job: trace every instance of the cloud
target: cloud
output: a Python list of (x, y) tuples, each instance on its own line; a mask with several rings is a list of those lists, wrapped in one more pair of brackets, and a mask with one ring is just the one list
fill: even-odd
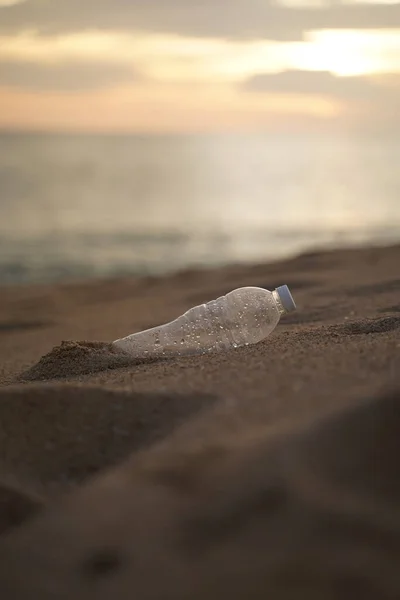
[(350, 100), (358, 100), (367, 97), (375, 96), (380, 93), (380, 86), (375, 83), (371, 80), (364, 77), (357, 76), (347, 77), (338, 77), (327, 71), (314, 71), (288, 70), (276, 73), (259, 74), (251, 77), (244, 82), (243, 87), (246, 91), (268, 93), (320, 95), (335, 98)]
[(30, 28), (37, 30), (43, 35), (81, 31), (88, 29), (126, 31), (140, 31), (174, 33), (193, 36), (285, 40), (301, 40), (304, 31), (323, 29), (372, 29), (400, 27), (400, 4), (331, 4), (325, 7), (288, 7), (276, 5), (272, 0), (168, 0), (45, 0), (26, 0), (19, 4), (0, 7), (0, 32), (13, 33)]
[(141, 78), (132, 66), (87, 62), (74, 63), (72, 62), (55, 64), (20, 62), (0, 60), (0, 81), (2, 86), (13, 87), (27, 90), (56, 91), (77, 91), (97, 89), (124, 82), (136, 82)]
[(316, 96), (339, 101), (348, 114), (359, 120), (372, 119), (377, 122), (388, 121), (399, 123), (398, 107), (400, 103), (400, 74), (393, 74), (378, 78), (371, 78), (364, 76), (338, 77), (327, 71), (299, 71), (289, 70), (278, 73), (256, 75), (247, 79), (241, 86), (244, 91), (262, 94), (301, 95)]

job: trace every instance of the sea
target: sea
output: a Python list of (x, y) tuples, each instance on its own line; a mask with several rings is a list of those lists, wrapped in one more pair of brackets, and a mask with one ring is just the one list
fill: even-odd
[(381, 135), (341, 131), (326, 133), (281, 133), (160, 136), (11, 133), (0, 133), (0, 284), (24, 284), (134, 275), (163, 275), (187, 268), (205, 268), (235, 263), (250, 263), (274, 260), (312, 250), (371, 245), (384, 245), (400, 241), (400, 137), (388, 133)]

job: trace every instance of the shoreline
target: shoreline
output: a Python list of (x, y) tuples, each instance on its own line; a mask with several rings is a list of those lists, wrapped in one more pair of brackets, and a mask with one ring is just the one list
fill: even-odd
[[(87, 263), (77, 268), (67, 252), (61, 261), (51, 262), (51, 251), (58, 240), (51, 238), (47, 239), (48, 249), (42, 256), (44, 261), (40, 268), (36, 267), (21, 275), (27, 260), (29, 261), (32, 241), (17, 239), (8, 242), (20, 250), (26, 243), (27, 246), (16, 263), (11, 252), (11, 267), (7, 260), (7, 251), (5, 250), (2, 263), (0, 260), (0, 289), (10, 289), (19, 287), (59, 285), (58, 286), (117, 281), (124, 279), (133, 279), (142, 281), (174, 277), (183, 273), (200, 273), (218, 270), (251, 268), (255, 265), (282, 263), (295, 260), (303, 255), (339, 252), (366, 251), (373, 248), (391, 248), (400, 239), (400, 229), (396, 224), (391, 227), (382, 224), (354, 232), (341, 230), (326, 232), (327, 238), (315, 240), (316, 231), (293, 231), (287, 230), (277, 236), (277, 230), (247, 232), (240, 241), (232, 233), (230, 237), (238, 242), (267, 236), (272, 239), (269, 253), (259, 252), (247, 254), (247, 250), (240, 251), (241, 259), (229, 254), (219, 261), (210, 260), (210, 256), (197, 256), (197, 260), (192, 264), (186, 264), (176, 259), (166, 265), (163, 261), (149, 264), (136, 262), (133, 269), (131, 262), (127, 268), (126, 256), (105, 270), (95, 257), (96, 249), (90, 248), (91, 256)], [(78, 245), (82, 256), (86, 254), (85, 242), (86, 234), (79, 235), (67, 234), (64, 241), (74, 247)], [(183, 235), (176, 233), (177, 239), (181, 238), (180, 243), (195, 238), (210, 243), (214, 243), (222, 235), (208, 236), (204, 237), (202, 233), (190, 235)], [(93, 238), (98, 246), (110, 244), (110, 249), (116, 249), (113, 233), (110, 241), (106, 234), (94, 234)], [(283, 240), (293, 235), (297, 241), (289, 250)], [(135, 233), (131, 233), (128, 238), (135, 243)], [(186, 253), (187, 249), (183, 243), (182, 254)], [(309, 236), (313, 241), (304, 243)], [(160, 255), (163, 256), (163, 249), (159, 248)], [(333, 235), (334, 241), (328, 237)]]

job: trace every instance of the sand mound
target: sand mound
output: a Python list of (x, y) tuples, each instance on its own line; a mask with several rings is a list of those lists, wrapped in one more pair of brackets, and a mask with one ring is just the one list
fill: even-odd
[(29, 381), (36, 381), (60, 378), (64, 378), (103, 370), (119, 368), (141, 362), (123, 353), (115, 351), (111, 343), (101, 342), (75, 341), (63, 341), (60, 345), (55, 347), (27, 371), (22, 374), (21, 379)]

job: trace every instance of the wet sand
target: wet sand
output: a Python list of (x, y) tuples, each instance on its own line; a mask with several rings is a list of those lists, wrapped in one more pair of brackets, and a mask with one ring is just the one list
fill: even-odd
[[(392, 598), (400, 597), (400, 506), (400, 245), (395, 247), (310, 253), (279, 263), (180, 273), (168, 278), (123, 279), (61, 285), (2, 288), (0, 301), (0, 598), (265, 598)], [(298, 305), (298, 311), (284, 318), (270, 338), (259, 344), (222, 353), (157, 361), (133, 361), (111, 350), (109, 341), (173, 319), (190, 307), (246, 284), (269, 288), (288, 283)]]

